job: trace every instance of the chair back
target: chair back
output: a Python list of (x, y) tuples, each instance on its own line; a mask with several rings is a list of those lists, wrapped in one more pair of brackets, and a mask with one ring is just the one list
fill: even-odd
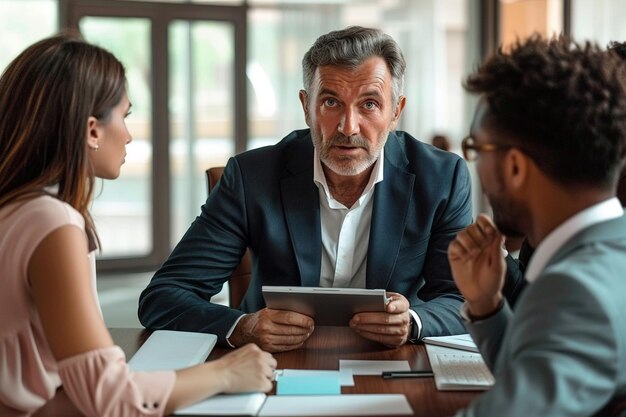
[[(239, 264), (233, 272), (228, 281), (229, 285), (229, 303), (230, 307), (235, 308), (239, 307), (244, 297), (250, 282), (252, 274), (252, 262), (249, 249), (246, 250)], [(213, 167), (206, 170), (207, 184), (208, 194), (212, 191), (221, 177), (224, 167)]]
[(601, 410), (592, 417), (626, 417), (626, 394), (622, 394), (612, 398), (610, 402)]

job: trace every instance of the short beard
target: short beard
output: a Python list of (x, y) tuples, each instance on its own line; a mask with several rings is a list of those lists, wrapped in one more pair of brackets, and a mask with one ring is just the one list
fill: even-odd
[(497, 192), (492, 194), (485, 192), (492, 209), (494, 223), (500, 232), (505, 236), (514, 238), (523, 237), (527, 234), (523, 230), (525, 225), (530, 217), (530, 213), (526, 207), (507, 198), (504, 189), (504, 185), (500, 177), (496, 175), (497, 181)]
[(520, 225), (523, 221), (524, 217), (528, 215), (526, 209), (509, 201), (493, 201), (492, 203), (493, 217), (495, 225), (502, 234), (508, 237), (515, 238), (520, 238), (526, 235), (521, 229)]
[[(386, 141), (380, 139), (378, 147), (371, 152), (369, 142), (359, 135), (349, 137), (339, 133), (335, 135), (326, 143), (322, 143), (321, 133), (311, 128), (314, 146), (317, 148), (320, 159), (323, 164), (336, 174), (344, 176), (354, 176), (363, 173), (376, 162)], [(362, 160), (356, 160), (350, 156), (343, 157), (338, 160), (333, 160), (330, 156), (330, 149), (334, 146), (341, 146), (348, 145), (364, 148), (367, 153), (367, 157)], [(385, 132), (386, 137), (390, 132)]]

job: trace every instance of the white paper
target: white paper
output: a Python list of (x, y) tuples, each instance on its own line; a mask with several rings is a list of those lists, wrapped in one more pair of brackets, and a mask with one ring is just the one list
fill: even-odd
[(265, 393), (248, 393), (246, 394), (218, 395), (178, 410), (173, 414), (178, 415), (198, 415), (211, 416), (215, 415), (224, 416), (256, 416), (264, 402), (266, 397)]
[(340, 370), (351, 370), (353, 375), (380, 375), (385, 371), (410, 371), (411, 369), (408, 361), (396, 360), (340, 360)]
[(347, 394), (349, 395), (295, 396), (268, 396), (260, 412), (258, 417), (334, 416), (357, 416), (380, 415), (413, 415), (413, 411), (406, 398), (403, 394)]
[(289, 376), (301, 376), (312, 377), (328, 375), (332, 373), (339, 373), (340, 386), (354, 386), (354, 380), (352, 372), (350, 369), (338, 370), (314, 370), (292, 369), (285, 369), (280, 371), (280, 375)]

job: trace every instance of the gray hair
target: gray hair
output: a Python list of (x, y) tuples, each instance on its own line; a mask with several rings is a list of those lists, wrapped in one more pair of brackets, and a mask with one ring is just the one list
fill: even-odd
[(402, 52), (396, 41), (388, 35), (377, 29), (351, 26), (341, 30), (333, 31), (319, 37), (304, 56), (302, 61), (303, 71), (303, 82), (305, 91), (309, 92), (316, 69), (320, 66), (330, 65), (351, 68), (356, 68), (368, 58), (378, 56), (384, 59), (392, 76), (393, 87), (392, 92), (392, 104), (397, 104), (399, 97), (403, 94), (404, 77), (406, 62)]

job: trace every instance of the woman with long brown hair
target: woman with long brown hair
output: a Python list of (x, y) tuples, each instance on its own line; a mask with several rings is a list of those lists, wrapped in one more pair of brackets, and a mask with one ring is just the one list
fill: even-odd
[(28, 48), (9, 65), (0, 79), (0, 266), (0, 405), (0, 416), (33, 412), (56, 394), (56, 389), (61, 385), (78, 410), (89, 416), (157, 416), (169, 413), (179, 407), (220, 392), (266, 391), (272, 388), (271, 380), (276, 363), (273, 357), (254, 345), (248, 345), (217, 360), (180, 371), (146, 373), (129, 371), (122, 350), (114, 344), (102, 318), (95, 291), (94, 252), (99, 241), (88, 208), (92, 197), (95, 178), (115, 179), (119, 174), (131, 137), (124, 122), (131, 106), (127, 96), (125, 72), (121, 63), (106, 50), (86, 43), (77, 35), (63, 34), (39, 41)]

